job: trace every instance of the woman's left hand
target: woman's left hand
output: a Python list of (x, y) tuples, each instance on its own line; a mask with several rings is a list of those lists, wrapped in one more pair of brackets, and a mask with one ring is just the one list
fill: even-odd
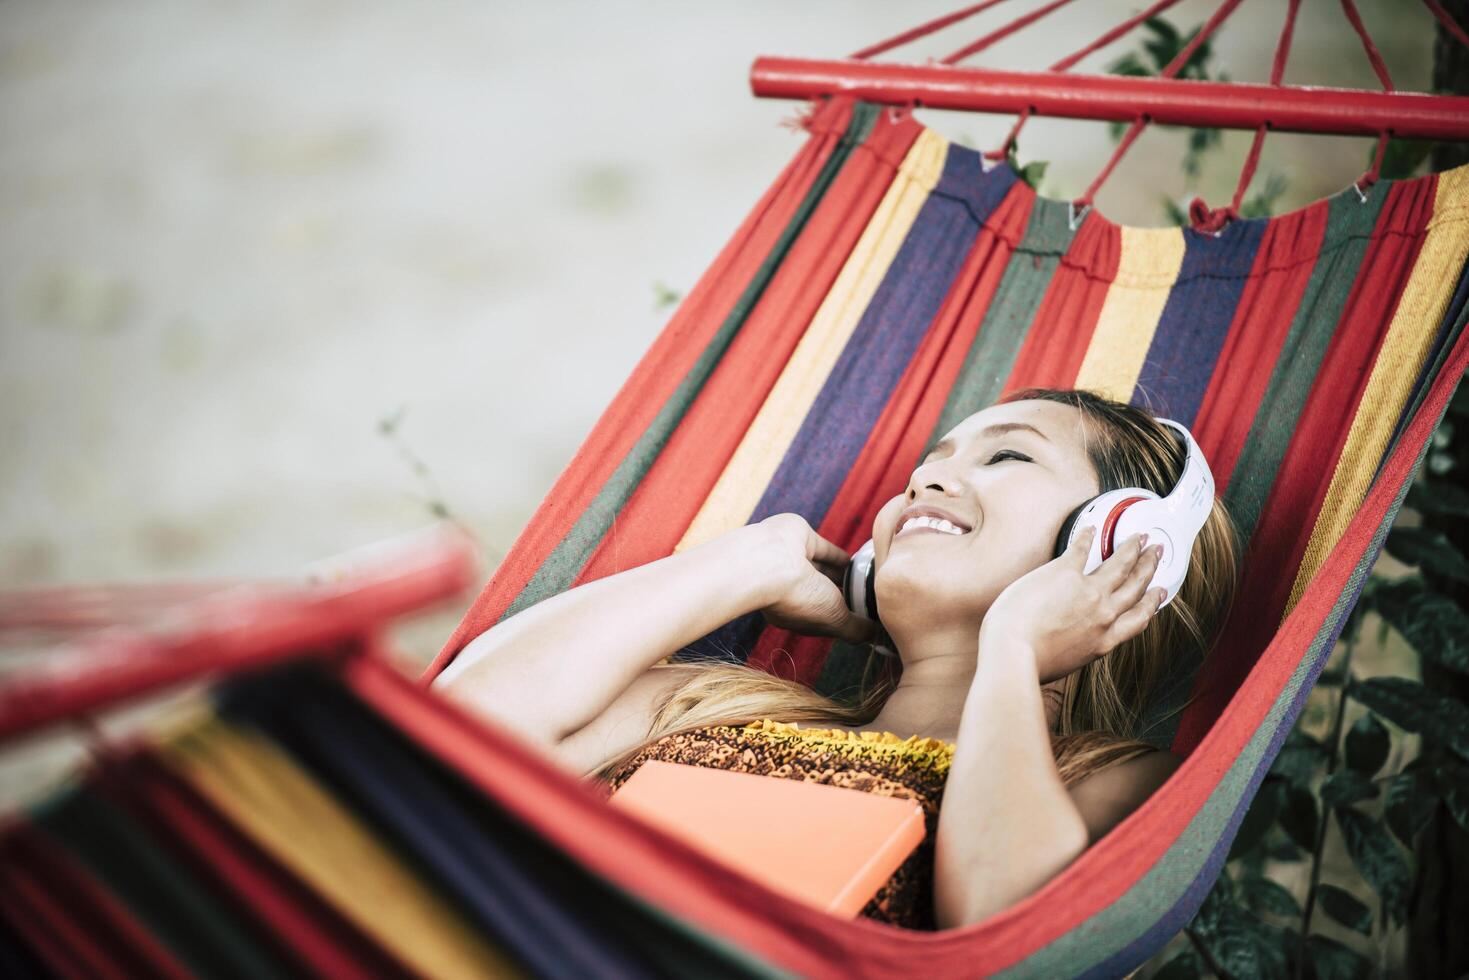
[(1145, 547), (1137, 534), (1125, 541), (1092, 573), (1083, 572), (1095, 530), (1086, 528), (1061, 556), (1026, 574), (1002, 591), (984, 617), (980, 631), (981, 649), (1000, 649), (1019, 644), (1033, 651), (1042, 684), (1062, 677), (1112, 651), (1117, 645), (1139, 634), (1155, 614), (1167, 592), (1161, 588), (1147, 589), (1158, 562), (1158, 551)]

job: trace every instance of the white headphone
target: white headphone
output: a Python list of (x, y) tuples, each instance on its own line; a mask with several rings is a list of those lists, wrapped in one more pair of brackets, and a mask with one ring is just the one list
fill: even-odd
[[(1061, 525), (1053, 553), (1059, 558), (1085, 527), (1097, 528), (1084, 569), (1089, 574), (1111, 555), (1116, 543), (1139, 533), (1148, 534), (1148, 545), (1163, 544), (1163, 553), (1148, 588), (1163, 587), (1167, 591), (1162, 606), (1174, 600), (1187, 574), (1192, 546), (1212, 510), (1215, 488), (1211, 470), (1190, 431), (1173, 420), (1158, 418), (1158, 422), (1181, 434), (1187, 453), (1183, 470), (1172, 491), (1165, 498), (1145, 488), (1131, 487), (1104, 492), (1078, 506)], [(857, 550), (845, 573), (842, 588), (848, 607), (855, 613), (879, 623), (874, 586), (874, 543), (870, 540)]]

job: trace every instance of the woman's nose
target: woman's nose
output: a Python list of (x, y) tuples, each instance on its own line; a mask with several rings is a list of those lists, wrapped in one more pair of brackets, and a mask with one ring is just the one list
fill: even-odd
[(910, 480), (907, 495), (910, 502), (916, 499), (920, 488), (937, 490), (946, 496), (957, 497), (962, 493), (963, 486), (955, 474), (939, 466), (930, 466), (916, 471)]

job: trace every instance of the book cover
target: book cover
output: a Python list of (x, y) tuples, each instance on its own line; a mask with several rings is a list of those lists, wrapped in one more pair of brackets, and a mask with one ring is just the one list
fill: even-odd
[(917, 802), (816, 783), (651, 760), (643, 764), (610, 799), (612, 803), (776, 891), (836, 915), (854, 917), (918, 845), (926, 834), (923, 811)]

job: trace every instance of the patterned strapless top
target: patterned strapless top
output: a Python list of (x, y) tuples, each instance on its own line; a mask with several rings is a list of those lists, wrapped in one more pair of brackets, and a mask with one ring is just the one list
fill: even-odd
[(904, 739), (887, 732), (811, 729), (764, 719), (744, 726), (715, 726), (663, 737), (647, 746), (606, 778), (610, 790), (616, 791), (644, 761), (657, 760), (816, 782), (916, 801), (926, 813), (926, 838), (861, 911), (863, 915), (882, 922), (917, 929), (935, 929), (932, 898), (934, 841), (940, 804), (954, 749), (953, 743), (917, 736)]

